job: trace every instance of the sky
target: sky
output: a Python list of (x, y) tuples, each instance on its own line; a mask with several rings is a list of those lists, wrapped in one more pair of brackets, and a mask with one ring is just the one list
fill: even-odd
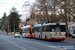
[[(8, 17), (9, 14), (11, 13), (9, 13), (12, 7), (15, 6), (16, 8), (19, 12), (19, 14), (23, 15), (22, 16), (21, 18), (23, 22), (29, 14), (29, 10), (28, 12), (29, 8), (29, 6), (26, 6), (24, 11), (23, 9), (25, 8), (23, 6), (24, 2), (28, 3), (25, 1), (28, 1), (31, 6), (33, 2), (34, 4), (35, 0), (0, 0), (0, 17), (1, 19), (5, 11)], [(3, 4), (2, 5), (2, 3), (3, 3)]]

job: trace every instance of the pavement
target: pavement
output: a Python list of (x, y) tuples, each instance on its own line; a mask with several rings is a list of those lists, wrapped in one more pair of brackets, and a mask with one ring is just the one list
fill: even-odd
[[(0, 33), (1, 32), (5, 34), (6, 34), (8, 33), (4, 30), (2, 32), (0, 29)], [(14, 31), (13, 33), (9, 32), (8, 34), (10, 35), (13, 35)]]

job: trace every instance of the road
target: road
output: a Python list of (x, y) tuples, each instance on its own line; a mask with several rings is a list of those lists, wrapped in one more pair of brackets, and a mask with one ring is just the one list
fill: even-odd
[(49, 41), (41, 40), (28, 38), (21, 38), (23, 37), (20, 38), (16, 37), (18, 38), (14, 38), (14, 35), (7, 35), (1, 32), (0, 33), (0, 50), (75, 50), (75, 40), (74, 39), (69, 41), (67, 40), (61, 42)]

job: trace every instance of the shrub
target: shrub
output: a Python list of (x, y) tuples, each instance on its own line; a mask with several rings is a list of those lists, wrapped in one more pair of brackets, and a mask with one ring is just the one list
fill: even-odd
[(19, 33), (22, 34), (22, 30), (19, 30)]
[(15, 30), (15, 32), (20, 32), (18, 33), (22, 34), (22, 30)]

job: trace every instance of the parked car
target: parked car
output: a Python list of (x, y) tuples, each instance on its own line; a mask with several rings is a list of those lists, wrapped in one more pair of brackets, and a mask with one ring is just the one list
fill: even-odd
[(72, 38), (75, 38), (75, 30), (73, 30)]
[(14, 37), (19, 37), (20, 39), (20, 33), (18, 32), (17, 31), (14, 35)]
[(72, 38), (75, 38), (75, 24), (72, 24), (68, 26), (69, 30), (69, 34), (70, 34)]

